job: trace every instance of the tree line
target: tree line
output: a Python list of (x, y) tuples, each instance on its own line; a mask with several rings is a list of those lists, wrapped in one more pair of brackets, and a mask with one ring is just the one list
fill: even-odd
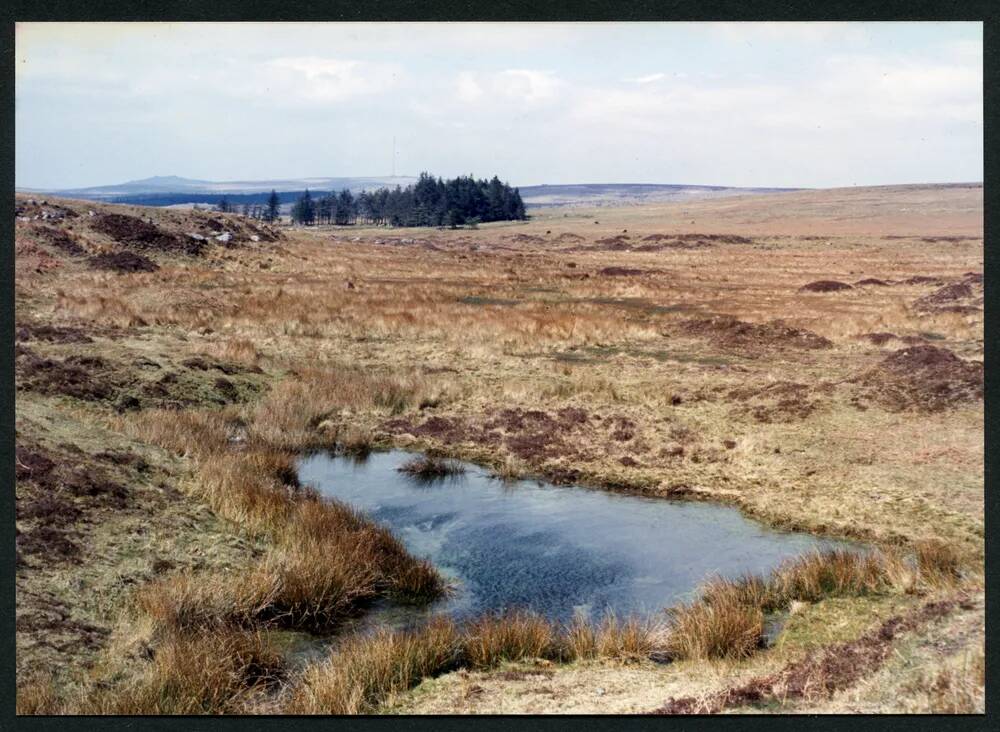
[[(293, 221), (302, 225), (327, 224), (348, 225), (358, 223), (397, 226), (456, 226), (493, 221), (526, 219), (525, 207), (518, 189), (494, 177), (489, 180), (477, 180), (469, 175), (447, 180), (422, 173), (416, 183), (404, 187), (384, 188), (362, 192), (356, 196), (346, 189), (338, 193), (332, 192), (314, 197), (307, 189), (293, 204), (291, 215)], [(261, 207), (264, 216), (272, 214), (266, 207)]]

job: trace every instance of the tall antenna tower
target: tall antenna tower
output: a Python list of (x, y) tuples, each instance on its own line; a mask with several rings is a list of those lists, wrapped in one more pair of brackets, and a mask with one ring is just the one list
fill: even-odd
[(396, 138), (397, 137), (393, 136), (392, 153), (392, 177), (394, 178), (396, 175)]

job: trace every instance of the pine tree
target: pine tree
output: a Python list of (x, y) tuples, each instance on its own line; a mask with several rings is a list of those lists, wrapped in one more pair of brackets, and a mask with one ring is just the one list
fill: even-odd
[(267, 201), (266, 216), (267, 221), (272, 222), (278, 218), (279, 214), (279, 205), (280, 201), (276, 192), (273, 188)]

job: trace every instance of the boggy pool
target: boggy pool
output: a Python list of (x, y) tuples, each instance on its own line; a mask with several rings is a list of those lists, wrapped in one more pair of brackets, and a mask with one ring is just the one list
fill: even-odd
[(430, 481), (421, 480), (396, 470), (415, 454), (398, 450), (370, 454), (365, 461), (320, 453), (301, 458), (298, 466), (300, 481), (316, 486), (324, 495), (344, 501), (391, 528), (413, 554), (427, 557), (452, 581), (455, 591), (425, 611), (461, 618), (514, 607), (530, 609), (556, 621), (568, 621), (578, 612), (597, 620), (610, 611), (620, 616), (652, 614), (676, 602), (693, 598), (699, 585), (712, 576), (735, 577), (745, 572), (766, 573), (786, 559), (811, 550), (847, 545), (807, 534), (774, 531), (742, 515), (736, 508), (708, 503), (659, 499), (576, 487), (555, 486), (532, 480), (502, 482), (481, 467), (463, 462), (464, 474)]

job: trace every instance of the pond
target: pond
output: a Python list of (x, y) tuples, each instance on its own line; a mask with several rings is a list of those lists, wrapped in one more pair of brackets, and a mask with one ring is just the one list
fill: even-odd
[(325, 454), (306, 455), (298, 463), (300, 481), (361, 510), (393, 531), (413, 554), (429, 558), (454, 586), (454, 592), (421, 613), (446, 613), (457, 619), (515, 607), (533, 610), (555, 621), (569, 621), (577, 612), (597, 620), (610, 611), (620, 616), (648, 615), (696, 595), (698, 586), (711, 576), (735, 577), (745, 572), (766, 573), (786, 559), (811, 550), (850, 545), (805, 534), (772, 530), (742, 515), (736, 508), (711, 503), (662, 499), (576, 487), (556, 486), (533, 480), (502, 482), (480, 466), (464, 463), (465, 473), (428, 482), (397, 470), (416, 454), (395, 450), (373, 453), (363, 460)]

